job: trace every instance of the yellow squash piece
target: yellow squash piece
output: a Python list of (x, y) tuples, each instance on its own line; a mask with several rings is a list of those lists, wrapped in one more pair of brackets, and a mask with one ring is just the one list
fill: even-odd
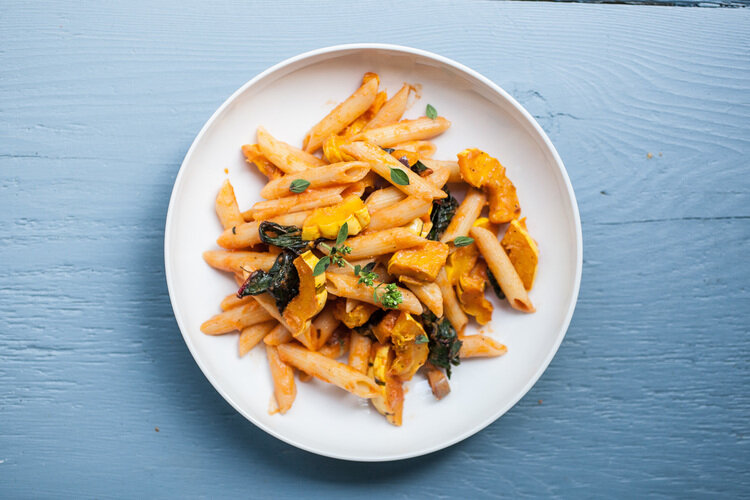
[(429, 352), (426, 334), (421, 324), (408, 313), (402, 311), (392, 331), (391, 338), (394, 348), (395, 357), (391, 365), (390, 374), (402, 381), (409, 381), (419, 368), (426, 362)]
[(399, 311), (389, 311), (378, 324), (373, 327), (372, 331), (379, 343), (386, 343), (390, 337), (393, 329), (399, 317), (400, 313)]
[(445, 265), (449, 252), (449, 248), (446, 244), (435, 241), (428, 241), (427, 243), (419, 247), (400, 250), (394, 253), (388, 263), (387, 270), (390, 275), (406, 275), (424, 281), (434, 281), (440, 271)]
[(324, 142), (322, 147), (324, 156), (329, 163), (334, 163), (350, 161), (354, 161), (356, 159), (352, 156), (347, 154), (340, 150), (340, 146), (344, 144), (348, 144), (349, 140), (337, 135), (330, 135)]
[(525, 217), (524, 219), (511, 221), (501, 242), (501, 245), (508, 255), (526, 290), (531, 290), (534, 282), (537, 269), (539, 253), (536, 242), (531, 238), (525, 226)]
[[(452, 286), (457, 286), (461, 276), (469, 273), (476, 263), (479, 256), (479, 252), (476, 244), (472, 243), (465, 246), (456, 248), (449, 256), (446, 263), (446, 273), (449, 281)], [(481, 227), (488, 230), (495, 231), (487, 217), (479, 217), (472, 225), (476, 227)]]
[(311, 319), (323, 309), (327, 299), (327, 292), (325, 286), (325, 272), (313, 277), (313, 270), (319, 259), (309, 250), (294, 260), (294, 265), (298, 273), (300, 281), (298, 295), (292, 299), (284, 310), (282, 316), (287, 323), (293, 330), (293, 335), (297, 336), (310, 330)]
[(497, 159), (475, 148), (471, 148), (458, 153), (459, 170), (463, 179), (474, 187), (483, 188), (487, 192), (489, 200), (489, 220), (494, 223), (504, 223), (516, 218), (520, 215), (520, 206), (515, 187), (505, 174), (505, 168)]
[(358, 234), (370, 221), (370, 213), (359, 196), (355, 195), (349, 195), (340, 203), (330, 207), (317, 208), (305, 219), (302, 229), (302, 240), (313, 240), (321, 237), (335, 240), (342, 225), (347, 222), (349, 237)]
[(426, 237), (429, 233), (433, 225), (430, 221), (425, 222), (422, 218), (416, 218), (405, 227), (411, 231), (415, 234), (421, 237)]
[(493, 308), (492, 304), (485, 297), (485, 285), (488, 279), (485, 262), (478, 262), (469, 273), (463, 274), (459, 277), (456, 289), (456, 293), (461, 309), (468, 314), (474, 316), (480, 325), (486, 324), (491, 320)]
[(377, 307), (370, 304), (350, 299), (340, 300), (336, 302), (333, 310), (333, 314), (335, 318), (343, 322), (350, 329), (363, 325), (370, 317)]
[(373, 344), (370, 359), (370, 365), (368, 369), (368, 375), (374, 379), (375, 383), (383, 389), (383, 395), (369, 399), (377, 411), (384, 415), (391, 424), (398, 426), (402, 424), (403, 405), (404, 395), (402, 382), (389, 373), (391, 364), (393, 361), (393, 351), (388, 345), (380, 344)]

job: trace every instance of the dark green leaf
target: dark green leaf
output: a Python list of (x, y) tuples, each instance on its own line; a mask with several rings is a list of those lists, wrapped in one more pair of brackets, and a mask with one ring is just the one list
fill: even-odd
[(437, 241), (448, 226), (454, 215), (458, 206), (458, 202), (450, 193), (446, 188), (445, 192), (449, 195), (445, 198), (441, 199), (437, 199), (433, 202), (433, 206), (430, 218), (433, 226), (427, 236), (428, 239)]
[(399, 169), (391, 168), (390, 173), (391, 179), (394, 184), (401, 185), (409, 185), (409, 179), (406, 173)]
[(291, 250), (298, 254), (308, 246), (309, 242), (301, 240), (301, 230), (295, 226), (284, 226), (271, 222), (265, 221), (260, 223), (259, 228), (260, 240), (267, 244)]
[(393, 148), (380, 148), (383, 149), (386, 153), (390, 154), (394, 152), (396, 150)]
[(268, 292), (275, 300), (278, 310), (282, 312), (291, 300), (299, 294), (299, 276), (293, 262), (296, 257), (291, 251), (284, 250), (277, 258), (268, 273), (261, 270), (254, 271), (243, 284), (238, 292), (238, 297), (242, 297), (248, 295), (257, 295), (264, 292)]
[(455, 247), (460, 247), (467, 246), (473, 243), (474, 243), (474, 239), (470, 237), (460, 236), (454, 239), (453, 243)]
[(354, 266), (354, 272), (355, 276), (358, 276), (360, 273), (361, 269), (361, 265), (358, 264)]
[(289, 188), (291, 192), (296, 193), (302, 193), (310, 186), (310, 182), (304, 179), (297, 179), (291, 182), (290, 188)]
[(236, 226), (233, 226), (232, 229), (232, 234), (235, 235), (236, 235)]
[(418, 174), (420, 174), (425, 171), (430, 169), (428, 167), (424, 165), (421, 161), (418, 160), (415, 164), (410, 167), (412, 171), (413, 171)]
[(431, 119), (436, 119), (438, 115), (438, 113), (435, 107), (430, 104), (427, 104), (426, 109), (426, 116)]
[(325, 272), (329, 266), (331, 262), (330, 256), (323, 256), (317, 263), (313, 271), (313, 276), (317, 276)]
[(488, 268), (487, 276), (488, 274), (488, 280), (498, 298), (502, 300), (505, 299), (505, 295), (491, 271)]
[(459, 339), (455, 330), (447, 319), (438, 320), (432, 312), (428, 311), (422, 314), (421, 318), (423, 326), (429, 337), (429, 355), (428, 360), (434, 365), (445, 369), (449, 379), (451, 375), (451, 365), (456, 366), (460, 364), (459, 354), (462, 343)]
[(348, 224), (346, 221), (341, 227), (338, 233), (336, 240), (336, 244), (337, 246), (342, 244), (347, 239), (348, 235)]
[(250, 295), (257, 295), (266, 291), (267, 291), (273, 280), (272, 275), (261, 270), (258, 270), (251, 273), (242, 285), (236, 295), (240, 298)]

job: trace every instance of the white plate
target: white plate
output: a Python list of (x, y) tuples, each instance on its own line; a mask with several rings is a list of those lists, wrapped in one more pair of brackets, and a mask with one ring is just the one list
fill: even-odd
[[(582, 265), (582, 242), (579, 216), (572, 188), (560, 158), (544, 132), (526, 110), (497, 85), (467, 67), (443, 57), (417, 49), (382, 44), (359, 44), (324, 48), (293, 57), (263, 72), (234, 93), (209, 119), (189, 149), (175, 182), (166, 221), (165, 258), (167, 283), (176, 319), (192, 355), (213, 386), (236, 410), (265, 431), (290, 444), (315, 453), (348, 460), (381, 461), (408, 458), (439, 450), (474, 434), (504, 414), (531, 388), (550, 362), (566, 332), (577, 299)], [(426, 103), (433, 104), (441, 115), (453, 121), (451, 129), (436, 139), (438, 159), (454, 159), (457, 152), (467, 147), (478, 147), (499, 158), (515, 185), (530, 232), (540, 245), (540, 265), (531, 298), (538, 311), (533, 315), (518, 314), (496, 300), (492, 324), (481, 329), (508, 346), (509, 352), (502, 358), (465, 360), (453, 373), (450, 396), (436, 402), (426, 381), (417, 375), (408, 385), (402, 428), (393, 427), (364, 401), (319, 381), (297, 384), (298, 394), (292, 409), (285, 415), (268, 415), (272, 386), (263, 349), (257, 348), (240, 360), (237, 353), (237, 335), (207, 336), (199, 331), (199, 324), (218, 311), (219, 301), (237, 288), (232, 278), (210, 268), (201, 258), (202, 251), (214, 248), (221, 228), (214, 211), (214, 200), (227, 168), (242, 210), (258, 200), (263, 178), (245, 163), (239, 146), (255, 142), (255, 128), (261, 124), (282, 140), (299, 145), (307, 129), (352, 92), (365, 71), (376, 71), (391, 95), (405, 82), (421, 84), (421, 97), (405, 115), (410, 118), (423, 115)]]

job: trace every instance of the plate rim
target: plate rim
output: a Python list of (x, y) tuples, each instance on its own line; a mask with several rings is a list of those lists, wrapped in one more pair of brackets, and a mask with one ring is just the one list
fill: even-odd
[[(290, 445), (314, 454), (342, 460), (361, 462), (381, 462), (401, 460), (422, 456), (447, 448), (479, 432), (497, 420), (517, 404), (536, 383), (552, 361), (567, 333), (578, 300), (582, 273), (583, 244), (581, 223), (577, 200), (566, 169), (554, 145), (534, 117), (507, 92), (487, 77), (457, 61), (429, 51), (402, 45), (379, 43), (351, 43), (328, 46), (304, 52), (281, 61), (258, 74), (232, 93), (213, 113), (196, 136), (182, 161), (173, 185), (165, 221), (164, 248), (165, 277), (173, 313), (181, 334), (195, 362), (216, 391), (239, 413), (261, 430)], [(410, 452), (379, 456), (367, 456), (326, 452), (293, 440), (260, 422), (241, 408), (207, 371), (200, 357), (196, 353), (196, 348), (187, 334), (187, 326), (183, 324), (176, 299), (170, 267), (171, 253), (169, 242), (172, 232), (176, 194), (183, 181), (185, 166), (191, 159), (197, 145), (214, 122), (232, 102), (248, 89), (267, 76), (297, 62), (323, 54), (356, 50), (386, 50), (419, 56), (439, 62), (458, 70), (476, 79), (501, 96), (523, 116), (541, 138), (550, 152), (563, 180), (574, 216), (576, 247), (576, 266), (572, 299), (564, 318), (562, 328), (547, 356), (534, 374), (518, 393), (505, 405), (478, 424), (449, 440), (420, 448)]]

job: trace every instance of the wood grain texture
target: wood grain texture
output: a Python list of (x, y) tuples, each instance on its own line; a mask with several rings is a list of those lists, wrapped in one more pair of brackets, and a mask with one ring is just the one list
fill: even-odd
[[(663, 7), (481, 2), (432, 2), (428, 16), (421, 5), (395, 2), (333, 4), (280, 1), (273, 6), (232, 1), (161, 3), (139, 1), (87, 6), (4, 1), (0, 25), (0, 418), (0, 497), (244, 496), (286, 498), (315, 494), (328, 498), (436, 496), (445, 497), (541, 496), (545, 497), (744, 496), (750, 492), (750, 391), (750, 272), (750, 12), (745, 9), (680, 9)], [(203, 123), (229, 94), (267, 66), (308, 49), (353, 41), (381, 41), (421, 47), (461, 61), (499, 83), (531, 111), (550, 136), (566, 164), (579, 200), (584, 232), (584, 271), (579, 303), (567, 337), (545, 375), (512, 411), (481, 433), (449, 449), (422, 458), (387, 464), (356, 464), (321, 458), (289, 447), (255, 428), (223, 401), (200, 372), (181, 339), (167, 297), (162, 258), (163, 227), (171, 187), (184, 154)]]

